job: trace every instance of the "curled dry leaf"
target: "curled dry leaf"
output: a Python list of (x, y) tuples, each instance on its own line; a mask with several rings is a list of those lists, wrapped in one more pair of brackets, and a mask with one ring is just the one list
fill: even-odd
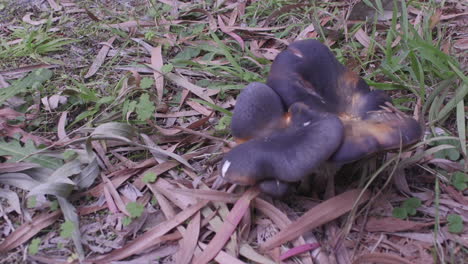
[(366, 48), (368, 48), (370, 44), (370, 38), (365, 31), (361, 28), (360, 28), (354, 35), (358, 42)]
[(65, 129), (65, 127), (67, 123), (67, 119), (68, 111), (64, 111), (60, 116), (60, 118), (57, 127), (57, 135), (60, 140), (64, 140), (69, 141), (70, 139), (67, 135)]
[(47, 19), (35, 20), (37, 21), (32, 20), (31, 17), (34, 14), (30, 12), (25, 15), (24, 14), (23, 19), (22, 17), (23, 22), (33, 25), (37, 26), (40, 25), (47, 23)]
[(103, 63), (110, 49), (112, 44), (116, 38), (115, 36), (111, 38), (107, 41), (108, 42), (103, 43), (103, 46), (98, 53), (98, 54), (92, 64), (87, 73), (87, 74), (83, 77), (88, 78), (94, 75), (99, 69)]

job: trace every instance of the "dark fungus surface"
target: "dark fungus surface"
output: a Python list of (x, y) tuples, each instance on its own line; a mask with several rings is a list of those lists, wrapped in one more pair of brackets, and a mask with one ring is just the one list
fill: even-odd
[(263, 191), (272, 194), (280, 194), (286, 192), (288, 183), (300, 181), (325, 161), (342, 164), (351, 162), (380, 151), (398, 148), (418, 141), (423, 132), (416, 120), (397, 111), (391, 106), (391, 98), (382, 91), (371, 91), (365, 81), (338, 62), (328, 47), (316, 40), (304, 40), (293, 43), (284, 51), (278, 55), (272, 65), (266, 84), (256, 83), (249, 84), (239, 95), (234, 111), (231, 128), (233, 136), (242, 143), (231, 150), (225, 157), (221, 164), (221, 174), (228, 181), (244, 185), (250, 185), (258, 183)]

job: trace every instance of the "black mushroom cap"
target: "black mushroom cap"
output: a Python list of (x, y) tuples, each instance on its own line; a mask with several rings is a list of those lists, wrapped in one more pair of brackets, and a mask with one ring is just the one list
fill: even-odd
[(240, 94), (237, 99), (231, 123), (231, 133), (238, 141), (245, 141), (263, 134), (267, 134), (278, 127), (285, 126), (282, 124), (285, 111), (284, 106), (276, 92), (266, 85), (262, 83), (254, 82), (245, 87)]
[(275, 90), (287, 107), (297, 102), (302, 102), (313, 108), (337, 115), (344, 124), (344, 136), (342, 144), (330, 160), (339, 163), (348, 163), (362, 158), (368, 155), (384, 150), (395, 149), (418, 141), (422, 135), (422, 130), (416, 120), (403, 114), (392, 110), (385, 105), (391, 104), (391, 99), (382, 91), (371, 91), (368, 85), (355, 73), (350, 71), (340, 64), (328, 47), (316, 40), (304, 40), (293, 43), (284, 51), (278, 55), (273, 64), (267, 82), (268, 86)]
[(284, 51), (279, 54), (273, 63), (266, 84), (252, 83), (246, 87), (239, 96), (234, 110), (231, 127), (233, 136), (242, 143), (232, 149), (224, 158), (220, 165), (221, 176), (228, 181), (242, 185), (258, 184), (263, 191), (274, 196), (280, 196), (286, 192), (291, 183), (300, 181), (313, 172), (324, 162), (329, 161), (340, 164), (348, 163), (380, 151), (399, 148), (417, 141), (422, 135), (422, 129), (415, 120), (394, 109), (391, 105), (391, 98), (381, 91), (372, 91), (362, 78), (342, 66), (326, 46), (315, 40), (306, 40), (293, 43)]
[(343, 125), (337, 116), (326, 112), (314, 110), (299, 101), (291, 106), (288, 113), (288, 123), (286, 127), (277, 129), (268, 135), (257, 137), (235, 147), (225, 156), (221, 164), (221, 174), (227, 181), (243, 185), (252, 185), (263, 181), (265, 189), (273, 191), (270, 187), (278, 185), (279, 191), (287, 187), (282, 184), (300, 181), (307, 175), (311, 174), (320, 164), (329, 159), (339, 146), (343, 135)]

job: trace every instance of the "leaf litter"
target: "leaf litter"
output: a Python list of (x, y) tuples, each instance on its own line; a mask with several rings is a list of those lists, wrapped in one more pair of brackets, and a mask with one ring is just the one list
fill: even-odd
[[(15, 219), (15, 230), (1, 239), (0, 252), (18, 255), (32, 237), (56, 237), (61, 211), (71, 214), (75, 206), (78, 213), (86, 257), (80, 260), (86, 263), (139, 263), (160, 258), (169, 263), (206, 263), (213, 259), (221, 263), (272, 263), (276, 261), (310, 263), (326, 263), (343, 255), (349, 257), (348, 262), (425, 263), (433, 250), (438, 250), (439, 258), (452, 253), (462, 254), (466, 247), (466, 227), (461, 235), (452, 234), (445, 229), (445, 217), (454, 212), (468, 221), (466, 192), (455, 189), (438, 174), (418, 167), (429, 163), (456, 171), (464, 165), (432, 156), (436, 151), (426, 151), (403, 165), (411, 170), (400, 174), (400, 186), (406, 186), (403, 192), (387, 187), (389, 195), (384, 208), (371, 204), (364, 218), (362, 212), (352, 219), (353, 226), (346, 232), (344, 215), (357, 206), (355, 202), (361, 190), (356, 188), (357, 182), (337, 187), (337, 196), (321, 201), (298, 195), (281, 204), (252, 190), (243, 193), (224, 183), (213, 185), (219, 173), (215, 160), (232, 146), (226, 131), (216, 131), (213, 125), (225, 114), (209, 104), (232, 110), (235, 92), (212, 88), (202, 82), (207, 75), (211, 82), (224, 81), (245, 84), (251, 80), (252, 68), (263, 69), (289, 43), (298, 37), (326, 37), (310, 20), (301, 28), (287, 28), (298, 21), (293, 16), (289, 21), (280, 15), (284, 13), (304, 14), (308, 4), (285, 5), (268, 15), (255, 17), (258, 23), (246, 24), (246, 16), (252, 16), (251, 8), (256, 8), (260, 14), (263, 8), (262, 3), (219, 1), (217, 12), (207, 7), (176, 1), (159, 1), (171, 7), (170, 13), (176, 17), (150, 20), (134, 20), (130, 18), (109, 20), (100, 8), (92, 11), (92, 16), (103, 22), (102, 27), (118, 30), (94, 40), (86, 39), (94, 48), (107, 41), (84, 69), (83, 77), (93, 81), (100, 75), (114, 74), (116, 83), (127, 70), (140, 76), (135, 87), (129, 80), (129, 89), (122, 92), (122, 98), (141, 89), (140, 78), (154, 76), (154, 87), (149, 88), (157, 96), (147, 98), (150, 103), (170, 105), (168, 111), (156, 112), (144, 119), (159, 135), (152, 136), (147, 127), (135, 125), (147, 131), (130, 132), (130, 126), (118, 125), (115, 118), (97, 118), (81, 124), (81, 128), (67, 126), (76, 115), (73, 108), (64, 111), (60, 104), (67, 104), (58, 93), (41, 98), (46, 111), (57, 116), (48, 122), (57, 126), (56, 133), (38, 135), (20, 122), (11, 124), (29, 116), (8, 108), (0, 108), (0, 124), (2, 128), (1, 155), (0, 178), (3, 188), (21, 193), (14, 184), (15, 179), (31, 185), (27, 192), (53, 194), (58, 197), (67, 196), (72, 182), (64, 179), (56, 181), (51, 170), (43, 171), (40, 166), (53, 169), (75, 162), (91, 177), (85, 189), (71, 192), (69, 208), (62, 204), (61, 210), (51, 212), (46, 208), (19, 208), (33, 218), (18, 218), (18, 204), (11, 199), (5, 201), (16, 210), (1, 211), (3, 219)], [(417, 209), (418, 214), (407, 219), (395, 219), (390, 212), (410, 195), (419, 196), (430, 189), (411, 174), (423, 174), (433, 182), (440, 180), (438, 192), (423, 200), (425, 205)], [(240, 60), (207, 49), (190, 60), (195, 64), (179, 64), (170, 60), (177, 54), (167, 50), (167, 43), (183, 48), (204, 43), (220, 49), (230, 47), (224, 53), (233, 53), (252, 62), (242, 69), (236, 67)], [(442, 23), (459, 24), (467, 14), (463, 6), (451, 3), (430, 18), (431, 29)], [(36, 69), (56, 69), (56, 65), (27, 63), (17, 67), (8, 67), (0, 72), (9, 83)], [(78, 251), (69, 245), (53, 257), (45, 251), (27, 258), (38, 262), (65, 263), (67, 259), (77, 262), (79, 258), (69, 253)], [(182, 37), (172, 32), (158, 32), (162, 28), (168, 31), (177, 27), (195, 27), (204, 24), (202, 34), (209, 35), (214, 32), (227, 34), (217, 41), (208, 41), (196, 34)], [(72, 1), (49, 1), (48, 10), (74, 17), (88, 11)], [(369, 29), (359, 27), (353, 36), (367, 51), (380, 38)], [(122, 222), (129, 214), (126, 205), (135, 200), (145, 207), (143, 215), (126, 227)], [(132, 39), (147, 51), (137, 52), (121, 43), (123, 33), (139, 37)], [(333, 32), (332, 23), (342, 23), (339, 19), (323, 17), (319, 21), (324, 32)], [(465, 50), (466, 33), (454, 36), (453, 49)], [(424, 21), (424, 12), (411, 7), (412, 21), (418, 26)], [(347, 3), (338, 5), (321, 5), (322, 11), (345, 12)], [(31, 14), (23, 13), (27, 23), (38, 26), (46, 23), (47, 19), (40, 15), (41, 20), (31, 19)], [(34, 189), (34, 180), (54, 180), (54, 184)], [(37, 148), (42, 144), (49, 145), (58, 139), (68, 142), (47, 149)], [(154, 182), (145, 183), (143, 179), (148, 172), (156, 175)], [(121, 61), (115, 62), (113, 50), (121, 51)], [(378, 25), (390, 26), (386, 17), (378, 21)], [(173, 65), (170, 72), (163, 72), (164, 63)], [(142, 197), (129, 194), (129, 188), (142, 193)], [(365, 189), (361, 202), (365, 202), (371, 194)], [(71, 68), (64, 73), (76, 75), (79, 69)], [(101, 230), (96, 223), (112, 221)], [(170, 102), (179, 96), (183, 97), (176, 106)], [(438, 227), (445, 236), (433, 237)], [(109, 4), (109, 10), (117, 12), (118, 5)], [(167, 119), (174, 121), (172, 126), (164, 126)], [(251, 51), (256, 57), (245, 54), (242, 50)], [(70, 157), (66, 157), (64, 150), (71, 151)], [(152, 37), (147, 28), (157, 32)], [(97, 230), (107, 235), (98, 237)], [(126, 120), (133, 120), (130, 112)], [(110, 238), (117, 233), (118, 239)], [(49, 24), (59, 21), (55, 18)]]

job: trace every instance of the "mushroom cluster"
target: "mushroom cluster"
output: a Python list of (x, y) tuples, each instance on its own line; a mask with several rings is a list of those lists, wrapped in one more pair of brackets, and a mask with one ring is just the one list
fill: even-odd
[(238, 98), (234, 109), (231, 126), (232, 135), (239, 144), (226, 154), (220, 166), (222, 178), (230, 182), (242, 185), (258, 185), (263, 192), (277, 196), (285, 194), (290, 184), (304, 179), (325, 162), (340, 165), (358, 160), (366, 156), (380, 151), (393, 149), (413, 143), (420, 139), (422, 130), (416, 120), (401, 113), (391, 106), (391, 98), (381, 91), (371, 91), (365, 81), (338, 62), (328, 47), (316, 40), (305, 40), (292, 43), (274, 59), (266, 84), (253, 82), (243, 89)]

